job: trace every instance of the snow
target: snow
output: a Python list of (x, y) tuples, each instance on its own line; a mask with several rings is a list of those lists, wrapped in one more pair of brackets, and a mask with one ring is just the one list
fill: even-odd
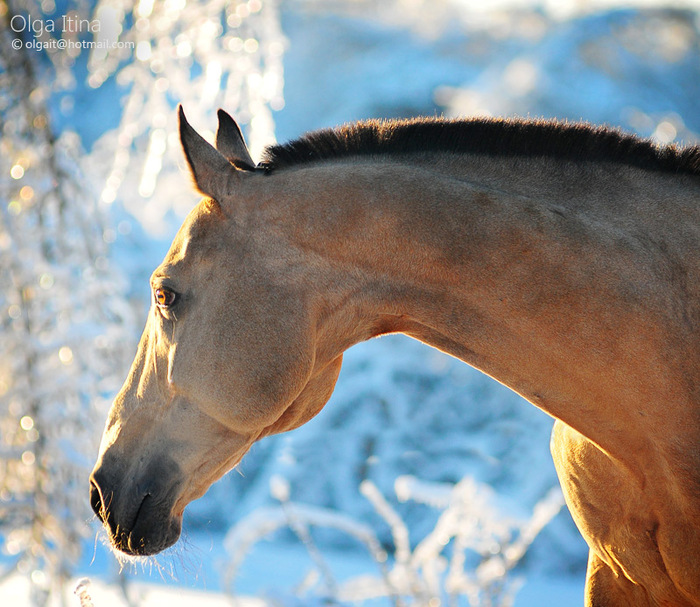
[[(294, 588), (304, 576), (308, 564), (303, 551), (287, 545), (264, 544), (256, 548), (239, 574), (238, 589), (240, 593), (232, 604), (236, 607), (268, 607), (268, 601), (280, 596), (280, 588)], [(140, 607), (191, 607), (195, 605), (203, 607), (232, 607), (231, 595), (220, 591), (206, 590), (193, 580), (152, 582), (136, 579), (129, 582), (129, 597)], [(540, 607), (546, 598), (546, 603), (563, 607), (579, 607), (583, 601), (583, 577), (533, 575), (525, 577), (513, 603), (514, 607)], [(93, 607), (131, 607), (119, 584), (92, 573), (87, 589)], [(348, 554), (340, 551), (332, 551), (324, 555), (340, 578), (358, 578), (363, 574), (377, 574), (357, 553)], [(16, 574), (0, 581), (0, 600), (2, 604), (14, 607), (28, 607), (29, 581), (24, 577)], [(73, 607), (85, 607), (74, 592), (85, 578), (75, 577), (66, 583), (67, 604)], [(385, 600), (375, 604), (387, 606), (393, 604)], [(299, 603), (306, 605), (313, 604), (309, 601)]]
[[(129, 33), (150, 46), (150, 58), (167, 57), (174, 38), (189, 35), (200, 41), (189, 65), (169, 62), (170, 84), (166, 93), (158, 76), (163, 68), (139, 71), (115, 57), (83, 58), (91, 85), (62, 93), (56, 120), (63, 131), (77, 131), (87, 152), (83, 171), (102, 175), (98, 195), (112, 224), (104, 230), (104, 241), (112, 245), (111, 262), (129, 276), (128, 304), (142, 310), (148, 295), (146, 282), (195, 196), (182, 193), (189, 184), (180, 171), (172, 105), (183, 100), (198, 129), (213, 129), (216, 105), (243, 112), (244, 131), (257, 150), (273, 133), (282, 142), (309, 130), (368, 117), (478, 114), (552, 116), (613, 124), (662, 141), (697, 141), (700, 118), (695, 106), (700, 86), (697, 15), (677, 8), (700, 9), (700, 2), (676, 2), (671, 11), (652, 1), (542, 2), (538, 10), (525, 0), (476, 3), (465, 0), (325, 4), (310, 1), (291, 3), (264, 2), (266, 19), (247, 23), (249, 36), (270, 42), (246, 54), (231, 40), (229, 50), (248, 61), (240, 74), (226, 67), (227, 53), (206, 54), (218, 39), (194, 11), (166, 36), (140, 30)], [(548, 504), (557, 481), (547, 447), (552, 420), (502, 386), (449, 357), (405, 337), (393, 336), (356, 346), (347, 353), (335, 393), (326, 408), (302, 429), (257, 444), (241, 465), (186, 510), (185, 538), (171, 553), (142, 565), (125, 564), (123, 573), (101, 541), (85, 540), (76, 578), (66, 584), (70, 594), (83, 576), (91, 579), (87, 590), (95, 607), (128, 605), (118, 580), (126, 580), (133, 605), (231, 605), (224, 592), (233, 582), (242, 606), (309, 604), (331, 588), (381, 589), (382, 577), (426, 551), (437, 568), (440, 545), (431, 534), (455, 523), (441, 514), (450, 507), (455, 485), (475, 499), (470, 521), (487, 520), (492, 529), (514, 519), (525, 530), (538, 503)], [(513, 605), (581, 605), (587, 549), (564, 509), (534, 538), (513, 578), (523, 579)], [(12, 573), (0, 581), (0, 604), (29, 606), (27, 577)], [(209, 57), (220, 66), (198, 71), (192, 65)], [(481, 572), (485, 578), (504, 563), (492, 558)], [(207, 9), (210, 20), (223, 5), (212, 1)], [(396, 556), (383, 563), (382, 556), (393, 542)], [(138, 338), (140, 320), (123, 342)], [(78, 606), (80, 597), (70, 595), (65, 603)], [(176, 4), (155, 2), (156, 11)], [(476, 571), (477, 556), (466, 557)], [(217, 82), (230, 85), (217, 93)]]
[[(231, 607), (230, 597), (220, 594), (185, 588), (175, 588), (154, 584), (134, 583), (129, 590), (131, 595), (140, 607), (161, 607), (165, 605), (172, 607), (192, 607), (192, 605), (205, 605), (209, 607)], [(120, 587), (97, 580), (91, 580), (84, 587), (80, 584), (85, 578), (70, 580), (65, 586), (69, 589), (85, 589), (82, 593), (76, 592), (70, 603), (84, 607), (129, 607)], [(0, 596), (5, 606), (20, 607), (29, 593), (29, 581), (25, 578), (15, 575), (0, 583)], [(264, 603), (259, 599), (252, 597), (240, 601), (239, 607), (263, 607)], [(81, 599), (80, 594), (87, 597)]]

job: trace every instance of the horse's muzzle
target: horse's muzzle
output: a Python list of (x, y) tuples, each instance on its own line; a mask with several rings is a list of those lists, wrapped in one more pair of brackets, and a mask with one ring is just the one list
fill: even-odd
[(107, 530), (112, 544), (118, 550), (132, 556), (146, 556), (156, 554), (174, 544), (180, 536), (181, 528), (181, 517), (172, 515), (171, 510), (177, 496), (180, 483), (179, 468), (172, 460), (161, 461), (148, 466), (141, 479), (128, 475), (111, 474), (104, 461), (94, 469), (90, 479), (90, 502), (93, 510)]

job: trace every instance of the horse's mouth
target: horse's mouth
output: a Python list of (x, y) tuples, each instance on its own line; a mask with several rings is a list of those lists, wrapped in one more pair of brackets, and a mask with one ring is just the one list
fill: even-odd
[(176, 517), (169, 515), (163, 516), (162, 509), (157, 508), (150, 494), (146, 494), (143, 499), (132, 524), (130, 530), (113, 529), (108, 525), (108, 530), (112, 544), (118, 550), (130, 556), (149, 556), (154, 555), (166, 549), (176, 543), (181, 533), (181, 517)]
[(181, 529), (181, 519), (177, 519), (171, 518), (163, 524), (156, 526), (150, 526), (145, 533), (139, 533), (137, 528), (128, 533), (121, 532), (117, 535), (111, 535), (111, 539), (113, 544), (116, 549), (130, 556), (151, 556), (157, 554), (175, 544), (180, 537)]
[[(152, 483), (150, 489), (132, 495), (131, 499), (125, 499), (130, 492), (127, 488), (122, 487), (122, 498), (119, 500), (119, 493), (106, 489), (105, 475), (93, 473), (90, 485), (90, 501), (94, 511), (105, 527), (112, 545), (117, 550), (129, 556), (148, 556), (156, 554), (175, 544), (180, 536), (182, 524), (182, 515), (173, 514), (173, 504), (178, 493), (179, 482), (158, 482)], [(163, 476), (155, 477), (163, 481)]]
[(133, 523), (126, 528), (113, 523), (113, 517), (108, 517), (103, 523), (113, 547), (124, 554), (131, 556), (149, 556), (154, 555), (168, 548), (177, 542), (181, 533), (182, 517), (163, 515), (162, 509), (153, 506), (154, 500), (147, 494), (140, 505)]

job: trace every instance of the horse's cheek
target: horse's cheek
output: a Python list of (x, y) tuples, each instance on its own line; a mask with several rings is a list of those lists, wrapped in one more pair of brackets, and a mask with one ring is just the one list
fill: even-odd
[(237, 372), (225, 357), (217, 355), (216, 350), (209, 352), (205, 356), (195, 348), (188, 348), (186, 354), (181, 347), (172, 358), (169, 366), (170, 388), (172, 393), (182, 396), (204, 415), (215, 420), (222, 425), (238, 433), (249, 434), (259, 430), (261, 413), (258, 409), (259, 398), (254, 403), (250, 402), (251, 390), (246, 389), (244, 374)]

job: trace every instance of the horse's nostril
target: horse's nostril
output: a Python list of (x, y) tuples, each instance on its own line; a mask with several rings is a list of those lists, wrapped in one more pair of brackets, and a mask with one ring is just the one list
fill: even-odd
[(90, 480), (90, 500), (91, 506), (93, 510), (100, 520), (104, 521), (104, 511), (102, 498), (101, 493), (97, 485), (94, 480)]

